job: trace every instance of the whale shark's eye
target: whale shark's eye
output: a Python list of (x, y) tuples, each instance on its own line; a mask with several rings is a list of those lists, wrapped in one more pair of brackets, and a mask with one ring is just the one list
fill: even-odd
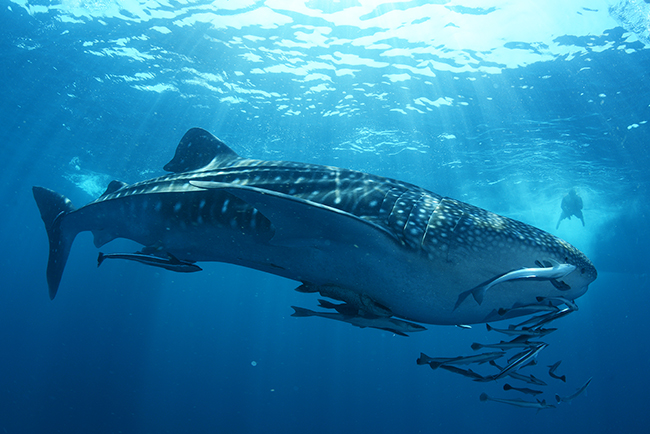
[(581, 274), (585, 274), (586, 270), (584, 267), (582, 268), (581, 269)]

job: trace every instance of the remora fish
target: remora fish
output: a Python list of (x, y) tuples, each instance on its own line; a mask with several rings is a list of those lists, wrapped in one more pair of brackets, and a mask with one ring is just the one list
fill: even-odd
[[(529, 384), (533, 384), (543, 386), (548, 386), (544, 381), (537, 378), (533, 374), (528, 375), (524, 375), (514, 371), (510, 371), (507, 375), (514, 379), (525, 382)], [(500, 370), (504, 369), (498, 365), (495, 361), (490, 361), (489, 364), (493, 366)], [(490, 382), (494, 379), (489, 376), (485, 379), (489, 379)]]
[(527, 348), (535, 345), (540, 342), (530, 342), (526, 341), (520, 342), (508, 342), (502, 341), (495, 344), (486, 344), (474, 343), (470, 346), (473, 350), (477, 350), (485, 348), (495, 348), (505, 350), (516, 348)]
[(408, 336), (409, 333), (427, 330), (426, 328), (418, 324), (393, 318), (381, 317), (375, 317), (371, 318), (360, 316), (350, 316), (339, 313), (327, 312), (318, 312), (295, 306), (291, 306), (295, 312), (290, 316), (297, 317), (308, 317), (315, 316), (345, 322), (358, 327), (363, 328), (368, 327), (388, 331), (403, 336)]
[(470, 369), (464, 370), (466, 369), (459, 368), (453, 365), (443, 365), (445, 364), (439, 366), (440, 368), (466, 377), (471, 378), (475, 381), (482, 382), (486, 382), (485, 378), (481, 375), (475, 372)]
[(137, 253), (113, 253), (105, 254), (100, 252), (98, 256), (98, 267), (107, 259), (122, 259), (134, 261), (149, 265), (163, 268), (171, 271), (180, 272), (194, 272), (203, 271), (200, 267), (191, 262), (178, 260), (175, 256), (168, 254), (168, 258), (164, 258), (147, 254)]
[[(48, 234), (50, 246), (47, 273), (50, 299), (56, 296), (73, 241), (79, 232), (92, 231), (97, 248), (119, 237), (169, 253), (188, 262), (214, 261), (231, 263), (293, 279), (328, 297), (343, 301), (366, 313), (403, 318), (417, 322), (446, 325), (482, 323), (500, 307), (534, 303), (537, 296), (550, 297), (561, 293), (547, 281), (531, 279), (510, 280), (507, 285), (497, 285), (480, 305), (468, 303), (453, 309), (462, 288), (472, 288), (508, 270), (533, 267), (535, 263), (552, 260), (576, 268), (561, 279), (569, 289), (561, 294), (572, 300), (584, 294), (598, 273), (587, 257), (565, 241), (531, 226), (400, 181), (334, 167), (289, 162), (253, 160), (240, 157), (223, 142), (202, 129), (193, 128), (181, 139), (173, 159), (164, 167), (170, 174), (129, 185), (113, 181), (98, 199), (76, 210), (66, 197), (40, 186), (32, 189)], [(506, 314), (506, 318), (520, 315), (515, 312)]]
[(549, 367), (549, 376), (556, 379), (566, 382), (566, 375), (558, 376), (555, 372), (557, 368), (558, 368), (562, 361), (561, 360), (547, 367)]
[(564, 397), (560, 397), (559, 395), (555, 395), (556, 400), (558, 403), (563, 402), (568, 402), (574, 399), (578, 396), (583, 393), (590, 383), (592, 379), (593, 378), (589, 378), (585, 384), (578, 389), (577, 390), (574, 394)]
[(530, 336), (541, 337), (551, 333), (557, 330), (556, 328), (543, 329), (539, 328), (533, 329), (521, 329), (523, 330), (515, 329), (498, 329), (486, 324), (487, 331), (495, 331), (504, 334), (514, 336)]
[(543, 342), (532, 341), (528, 341), (529, 336), (522, 335), (524, 336), (518, 336), (510, 341), (501, 341), (495, 344), (487, 344), (473, 343), (470, 347), (474, 350), (478, 350), (484, 348), (495, 348), (505, 350), (516, 348), (527, 348), (537, 346)]
[(360, 314), (357, 308), (346, 303), (341, 304), (337, 304), (330, 302), (326, 300), (318, 299), (319, 303), (319, 307), (327, 308), (336, 310), (338, 313), (349, 316), (356, 316)]
[(514, 387), (507, 383), (503, 385), (503, 389), (504, 391), (513, 390), (518, 391), (522, 393), (534, 396), (544, 393), (541, 391), (528, 388), (522, 388)]
[(498, 312), (499, 315), (505, 315), (506, 313), (516, 311), (514, 310), (526, 311), (526, 314), (536, 313), (541, 311), (554, 312), (558, 312), (560, 309), (557, 307), (552, 305), (538, 304), (534, 304), (530, 305), (526, 305), (514, 307), (509, 309), (503, 308), (499, 309)]
[(545, 400), (532, 402), (519, 399), (510, 399), (494, 398), (490, 397), (485, 393), (480, 394), (480, 401), (492, 401), (511, 405), (524, 408), (533, 408), (538, 410), (550, 408), (555, 408), (555, 406), (551, 404), (547, 404)]
[(544, 343), (532, 348), (528, 351), (522, 354), (506, 366), (502, 371), (495, 375), (491, 377), (495, 380), (499, 379), (507, 375), (511, 372), (515, 371), (522, 367), (532, 360), (541, 350), (545, 348), (549, 344)]
[(536, 297), (536, 298), (538, 302), (547, 301), (556, 301), (564, 304), (573, 311), (575, 311), (579, 310), (579, 309), (576, 303), (572, 300), (568, 299), (564, 297)]
[[(516, 327), (528, 326), (523, 329), (525, 330), (529, 330), (533, 329), (538, 330), (541, 326), (561, 318), (570, 314), (575, 311), (572, 308), (568, 307), (556, 312), (552, 312), (547, 314), (535, 316), (519, 324), (509, 326), (509, 330), (515, 330)], [(543, 330), (556, 330), (554, 329), (540, 329)]]
[(522, 279), (555, 280), (560, 279), (571, 273), (576, 269), (575, 265), (555, 262), (552, 266), (540, 268), (525, 268), (511, 271), (495, 277), (471, 289), (460, 294), (456, 303), (455, 308), (459, 306), (470, 293), (471, 293), (478, 304), (482, 304), (486, 291), (490, 288), (500, 283)]
[(461, 356), (449, 358), (432, 358), (423, 353), (420, 356), (416, 361), (418, 365), (429, 364), (432, 369), (436, 369), (444, 365), (472, 364), (476, 363), (480, 364), (492, 361), (502, 357), (507, 353), (503, 352), (490, 352), (469, 356)]

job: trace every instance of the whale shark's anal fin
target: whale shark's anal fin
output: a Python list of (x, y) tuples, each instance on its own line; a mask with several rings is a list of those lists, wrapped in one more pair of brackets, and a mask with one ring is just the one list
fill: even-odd
[(63, 196), (51, 190), (44, 188), (35, 186), (32, 190), (48, 235), (49, 243), (49, 253), (47, 269), (47, 277), (50, 300), (55, 298), (60, 282), (69, 254), (71, 246), (77, 233), (68, 229), (62, 224), (66, 215), (74, 211), (75, 209), (70, 200)]

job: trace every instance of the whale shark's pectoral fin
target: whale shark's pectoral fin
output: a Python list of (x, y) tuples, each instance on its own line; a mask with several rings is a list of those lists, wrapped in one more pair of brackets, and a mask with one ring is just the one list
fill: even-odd
[(223, 190), (242, 200), (255, 208), (274, 224), (275, 233), (270, 243), (277, 246), (298, 247), (327, 247), (334, 243), (352, 244), (357, 240), (374, 240), (379, 234), (383, 234), (393, 239), (397, 240), (391, 232), (381, 226), (341, 210), (325, 205), (282, 193), (255, 187), (225, 183), (204, 181), (189, 181), (193, 186), (205, 189), (218, 189)]
[(111, 230), (98, 229), (91, 231), (93, 235), (93, 241), (94, 245), (98, 248), (102, 247), (106, 244), (118, 238), (117, 234)]
[(459, 295), (456, 303), (453, 310), (456, 310), (465, 299), (471, 294), (477, 303), (480, 305), (482, 304), (486, 291), (491, 287), (497, 283), (497, 281), (507, 275), (508, 273), (498, 276), (483, 283), (469, 290), (463, 292)]
[(571, 286), (562, 281), (555, 279), (550, 279), (551, 284), (557, 289), (561, 291), (566, 291), (571, 289)]
[(454, 312), (462, 303), (472, 292), (472, 290), (468, 290), (459, 294), (457, 301), (453, 309)]
[(469, 295), (471, 294), (477, 303), (481, 305), (484, 299), (485, 294), (488, 288), (493, 285), (489, 284), (482, 284), (470, 290), (465, 291), (459, 294), (458, 298), (453, 310), (456, 310)]

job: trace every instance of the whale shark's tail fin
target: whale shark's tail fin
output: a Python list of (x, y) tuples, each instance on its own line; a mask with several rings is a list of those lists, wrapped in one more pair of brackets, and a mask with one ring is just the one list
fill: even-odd
[(66, 215), (75, 210), (70, 200), (63, 196), (51, 190), (44, 188), (35, 186), (32, 190), (43, 221), (46, 229), (49, 241), (49, 255), (47, 269), (47, 277), (50, 300), (55, 298), (60, 282), (69, 254), (71, 246), (77, 234), (77, 232), (62, 223)]

